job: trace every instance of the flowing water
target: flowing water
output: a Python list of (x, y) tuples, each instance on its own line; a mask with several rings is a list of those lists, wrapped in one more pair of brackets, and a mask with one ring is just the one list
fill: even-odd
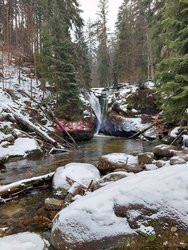
[[(26, 159), (19, 161), (6, 164), (6, 172), (0, 174), (0, 184), (5, 184), (17, 181), (23, 179), (41, 175), (54, 171), (59, 167), (71, 162), (82, 162), (96, 164), (100, 156), (110, 153), (115, 153), (124, 152), (129, 154), (146, 151), (151, 151), (152, 144), (138, 140), (128, 140), (121, 138), (97, 136), (89, 142), (81, 143), (77, 151), (72, 151), (67, 153), (48, 156), (41, 159), (30, 160)], [(38, 191), (36, 190), (16, 200), (12, 201), (0, 206), (0, 229), (6, 227), (8, 228), (7, 234), (27, 231), (40, 232), (43, 236), (47, 231), (49, 236), (50, 229), (48, 229), (48, 222), (46, 218), (53, 218), (54, 215), (46, 212), (44, 208), (44, 200), (52, 195), (52, 191), (50, 190), (42, 190)]]
[(95, 95), (93, 92), (89, 92), (91, 93), (88, 93), (88, 100), (95, 115), (97, 119), (97, 123), (96, 134), (98, 134), (100, 130), (100, 125), (102, 121), (102, 116), (103, 118), (101, 107), (99, 100)]

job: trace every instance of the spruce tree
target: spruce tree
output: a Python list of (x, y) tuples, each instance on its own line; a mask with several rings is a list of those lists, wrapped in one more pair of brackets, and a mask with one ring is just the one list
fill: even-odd
[(47, 19), (45, 24), (43, 28), (42, 37), (42, 49), (39, 57), (40, 59), (41, 70), (40, 74), (42, 78), (46, 80), (54, 86), (57, 95), (56, 106), (56, 115), (60, 118), (66, 118), (68, 119), (73, 118), (77, 119), (82, 109), (82, 104), (78, 94), (80, 94), (78, 85), (76, 81), (76, 74), (74, 56), (73, 56), (75, 47), (71, 39), (70, 30), (72, 28), (73, 22), (76, 27), (80, 27), (82, 25), (82, 21), (79, 15), (79, 11), (77, 1), (67, 1), (53, 0), (48, 2), (47, 11)]
[(160, 93), (161, 97), (161, 105), (163, 110), (166, 117), (169, 121), (178, 121), (183, 117), (184, 113), (188, 106), (188, 27), (188, 17), (188, 0), (166, 0), (163, 11), (161, 20), (162, 30), (160, 37), (163, 47), (163, 52), (165, 48), (165, 52), (160, 55), (163, 56), (162, 61), (158, 65), (158, 70), (157, 79)]
[(79, 83), (80, 87), (88, 89), (90, 87), (91, 79), (91, 70), (89, 60), (89, 53), (88, 48), (85, 37), (81, 26), (76, 32), (75, 51), (75, 65), (77, 73), (77, 82)]
[(100, 87), (101, 86), (109, 87), (111, 83), (111, 64), (109, 52), (108, 43), (108, 33), (107, 26), (108, 6), (108, 0), (100, 0), (98, 8), (99, 8), (98, 16), (97, 31), (98, 42), (99, 42), (97, 54), (98, 66), (98, 75)]

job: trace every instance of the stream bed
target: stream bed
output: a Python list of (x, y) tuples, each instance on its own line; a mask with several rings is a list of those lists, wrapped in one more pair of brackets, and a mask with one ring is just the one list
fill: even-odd
[[(128, 140), (124, 138), (120, 138), (101, 136), (96, 136), (89, 142), (84, 142), (80, 144), (78, 150), (73, 151), (62, 154), (53, 155), (33, 160), (26, 159), (6, 164), (6, 171), (0, 174), (0, 184), (3, 185), (24, 179), (42, 175), (55, 171), (57, 167), (62, 166), (68, 163), (75, 162), (96, 164), (100, 157), (100, 156), (111, 153), (118, 153), (123, 152), (129, 154), (151, 151), (153, 143), (146, 142), (139, 140)], [(34, 232), (39, 232), (44, 237), (48, 239), (50, 234), (51, 221), (55, 215), (54, 212), (46, 211), (44, 207), (44, 202), (46, 198), (52, 196), (52, 189), (35, 190), (26, 195), (2, 205), (0, 205), (0, 237), (1, 235), (1, 228), (6, 228), (6, 235), (27, 231)]]

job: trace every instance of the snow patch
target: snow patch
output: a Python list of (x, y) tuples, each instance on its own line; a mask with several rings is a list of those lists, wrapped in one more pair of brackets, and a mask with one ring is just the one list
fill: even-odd
[(34, 233), (26, 232), (25, 233), (21, 233), (0, 238), (0, 249), (3, 250), (43, 250), (47, 249), (45, 246), (46, 240), (44, 243), (44, 240), (38, 235)]

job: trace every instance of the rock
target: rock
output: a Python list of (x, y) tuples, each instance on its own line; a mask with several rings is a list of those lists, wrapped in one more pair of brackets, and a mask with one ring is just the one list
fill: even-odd
[(91, 182), (92, 181), (96, 181), (100, 178), (100, 174), (97, 168), (94, 166), (90, 164), (82, 163), (70, 163), (63, 167), (58, 168), (55, 173), (53, 180), (53, 188), (56, 190), (58, 190), (62, 192), (60, 194), (66, 195), (67, 192), (71, 187), (74, 183), (72, 183), (72, 185), (68, 182), (67, 177), (72, 179), (75, 182), (86, 187), (88, 187)]
[(177, 232), (178, 228), (177, 230), (177, 227), (171, 227), (171, 232), (175, 232), (173, 233)]
[(117, 172), (110, 173), (101, 178), (96, 184), (95, 186), (95, 190), (100, 188), (111, 183), (119, 180), (130, 176), (134, 174), (130, 173), (128, 173), (124, 171), (119, 172), (121, 171)]
[(23, 233), (21, 233), (8, 236), (1, 238), (0, 239), (0, 249), (5, 250), (13, 250), (11, 249), (18, 250), (47, 250), (49, 246), (49, 243), (45, 240), (42, 239), (38, 234), (27, 232)]
[(98, 164), (98, 168), (99, 170), (107, 172), (116, 170), (117, 169), (123, 169), (127, 171), (128, 172), (132, 172), (136, 173), (142, 171), (143, 169), (143, 167), (142, 166), (138, 164), (138, 160), (137, 157), (123, 153), (112, 153), (114, 154), (105, 155), (101, 157)]
[(7, 162), (7, 158), (5, 157), (0, 157), (0, 166), (5, 164)]
[(9, 146), (10, 144), (11, 143), (7, 141), (3, 141), (0, 145), (0, 146), (5, 148)]
[(45, 208), (48, 210), (61, 210), (61, 209), (66, 207), (63, 201), (61, 200), (56, 199), (52, 198), (48, 198), (46, 199), (45, 200)]
[(147, 153), (140, 153), (138, 156), (138, 160), (139, 164), (152, 164), (152, 163), (154, 159), (154, 154), (149, 152)]
[(172, 157), (170, 160), (170, 164), (173, 165), (183, 164), (187, 162), (184, 160), (184, 159), (177, 156), (176, 157)]
[(10, 134), (6, 136), (6, 141), (11, 142), (14, 140), (14, 136)]
[(0, 131), (0, 143), (4, 141), (12, 142), (14, 140), (14, 136), (10, 134), (8, 134), (8, 135), (3, 133), (3, 132)]
[(166, 162), (162, 160), (157, 160), (159, 161), (155, 161), (155, 165), (159, 168), (163, 167), (164, 165), (165, 167)]
[(0, 165), (0, 171), (1, 173), (5, 173), (6, 172), (6, 168), (5, 165), (1, 164)]
[(111, 248), (116, 249), (120, 242), (126, 242), (126, 239), (139, 237), (140, 240), (144, 240), (137, 233), (138, 228), (148, 225), (148, 218), (152, 218), (153, 228), (157, 230), (163, 229), (165, 224), (167, 230), (176, 226), (178, 230), (182, 229), (185, 235), (188, 229), (188, 222), (187, 215), (188, 211), (187, 200), (187, 187), (188, 169), (186, 164), (180, 166), (162, 168), (155, 171), (138, 173), (138, 174), (119, 180), (112, 184), (99, 189), (83, 198), (77, 200), (68, 207), (60, 212), (55, 218), (53, 222), (51, 234), (51, 241), (56, 250), (70, 249), (74, 250), (107, 249)]
[(35, 139), (27, 138), (19, 138), (15, 140), (14, 144), (9, 146), (6, 148), (4, 148), (0, 146), (0, 162), (2, 162), (2, 160), (4, 164), (4, 160), (4, 159), (8, 160), (17, 157), (23, 157), (27, 155), (36, 154), (36, 152), (41, 152), (40, 147)]
[(148, 164), (146, 165), (145, 166), (145, 170), (148, 171), (156, 170), (159, 168), (154, 164)]
[(179, 157), (185, 160), (186, 161), (188, 161), (188, 149), (185, 149), (181, 151), (176, 151), (175, 150), (174, 155)]
[(175, 153), (174, 152), (175, 148), (174, 146), (162, 144), (162, 145), (155, 146), (153, 149), (153, 151), (154, 155), (158, 158), (162, 158), (166, 157), (169, 158), (173, 157)]

